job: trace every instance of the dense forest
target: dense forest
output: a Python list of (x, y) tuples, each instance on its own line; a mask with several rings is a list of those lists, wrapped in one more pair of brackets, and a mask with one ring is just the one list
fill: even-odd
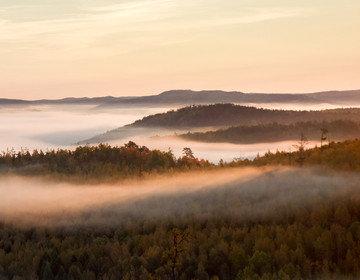
[[(50, 175), (54, 178), (72, 178), (81, 180), (88, 179), (102, 180), (107, 179), (113, 180), (137, 176), (142, 176), (154, 173), (164, 173), (179, 172), (191, 170), (209, 169), (238, 166), (252, 166), (281, 165), (300, 166), (304, 165), (328, 167), (337, 170), (343, 170), (360, 171), (360, 140), (356, 139), (339, 142), (330, 142), (321, 146), (312, 148), (307, 146), (308, 142), (306, 137), (302, 135), (300, 140), (290, 147), (288, 151), (267, 152), (264, 156), (259, 155), (252, 160), (237, 158), (231, 162), (225, 163), (221, 160), (219, 164), (215, 165), (206, 160), (194, 157), (192, 150), (186, 146), (183, 150), (183, 156), (176, 158), (171, 151), (150, 150), (144, 146), (140, 146), (131, 141), (121, 147), (102, 144), (95, 146), (80, 146), (73, 150), (49, 150), (45, 152), (36, 150), (32, 152), (25, 150), (18, 152), (9, 150), (0, 154), (0, 174), (38, 175)], [(331, 124), (344, 124), (344, 130), (359, 124), (345, 121), (338, 121)], [(314, 132), (318, 133), (319, 141), (321, 134), (315, 125)], [(323, 139), (327, 139), (327, 134), (322, 134)]]
[(302, 134), (306, 136), (308, 140), (320, 141), (322, 133), (321, 130), (326, 131), (326, 137), (331, 139), (333, 141), (337, 141), (358, 138), (360, 138), (360, 122), (356, 122), (348, 120), (337, 120), (329, 122), (328, 121), (318, 122), (314, 121), (302, 122), (298, 122), (291, 124), (283, 124), (275, 123), (246, 126), (239, 126), (205, 132), (196, 132), (178, 135), (182, 138), (195, 141), (206, 142), (224, 142), (242, 144), (261, 143), (265, 143), (290, 140), (299, 140)]
[[(0, 279), (216, 279), (340, 279), (355, 279), (360, 277), (360, 203), (358, 193), (358, 176), (324, 176), (304, 169), (287, 171), (271, 171), (246, 182), (235, 182), (226, 186), (194, 193), (160, 197), (142, 200), (124, 208), (112, 206), (108, 209), (92, 210), (82, 215), (88, 220), (99, 216), (109, 222), (102, 226), (90, 225), (27, 227), (17, 227), (15, 221), (11, 224), (0, 224)], [(71, 220), (73, 217), (58, 217)]]
[(351, 109), (337, 109), (317, 111), (303, 111), (281, 110), (274, 110), (243, 106), (231, 104), (217, 104), (213, 105), (194, 105), (175, 110), (148, 116), (140, 120), (136, 121), (127, 127), (167, 127), (176, 128), (197, 127), (220, 126), (247, 125), (266, 124), (275, 122), (283, 124), (288, 124), (296, 122), (319, 121), (347, 120), (360, 121), (360, 109), (353, 108)]
[[(84, 210), (80, 213), (63, 213), (53, 217), (53, 222), (46, 225), (21, 225), (15, 220), (0, 223), (0, 279), (340, 279), (356, 279), (360, 277), (360, 199), (359, 194), (360, 140), (350, 140), (307, 149), (307, 140), (303, 137), (289, 152), (267, 153), (252, 160), (237, 159), (229, 163), (220, 162), (216, 167), (206, 161), (195, 159), (190, 148), (185, 148), (183, 157), (176, 159), (171, 152), (153, 151), (130, 142), (122, 147), (111, 147), (107, 145), (79, 147), (75, 150), (41, 151), (15, 153), (8, 150), (0, 157), (2, 177), (11, 174), (73, 176), (87, 178), (99, 177), (101, 181), (109, 177), (136, 176), (158, 172), (166, 174), (173, 171), (204, 170), (217, 168), (231, 173), (247, 172), (244, 166), (265, 167), (260, 175), (244, 180), (237, 180), (207, 189), (175, 194), (159, 195), (124, 204), (116, 204)], [(285, 166), (271, 169), (265, 166)]]
[(210, 167), (214, 166), (207, 161), (198, 159), (193, 156), (191, 149), (184, 147), (184, 156), (176, 159), (171, 150), (165, 152), (157, 150), (150, 150), (144, 146), (139, 146), (135, 143), (131, 141), (121, 147), (102, 144), (95, 146), (80, 146), (73, 150), (60, 149), (56, 150), (49, 150), (45, 152), (36, 150), (31, 153), (27, 150), (17, 152), (10, 150), (3, 152), (0, 156), (0, 174), (43, 175), (50, 175), (54, 178), (61, 178), (70, 177), (81, 180), (88, 179), (98, 180), (111, 179), (118, 179), (136, 176), (142, 176), (151, 173), (159, 173), (199, 169)]

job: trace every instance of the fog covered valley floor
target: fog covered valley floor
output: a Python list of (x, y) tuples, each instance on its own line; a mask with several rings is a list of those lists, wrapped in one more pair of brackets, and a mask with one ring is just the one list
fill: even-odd
[(78, 185), (51, 181), (41, 178), (3, 176), (0, 185), (0, 218), (1, 222), (0, 239), (0, 274), (3, 279), (174, 279), (300, 279), (325, 279), (342, 277), (351, 279), (359, 277), (360, 227), (359, 175), (355, 173), (344, 173), (312, 168), (266, 167), (262, 168), (228, 168), (219, 170), (163, 175), (147, 179), (131, 179), (114, 184), (102, 185)]

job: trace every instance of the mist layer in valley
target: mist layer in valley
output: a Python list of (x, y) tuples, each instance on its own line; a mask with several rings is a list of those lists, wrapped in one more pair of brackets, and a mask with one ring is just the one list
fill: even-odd
[[(31, 151), (35, 149), (42, 150), (63, 148), (70, 149), (80, 140), (88, 138), (100, 133), (131, 123), (148, 115), (168, 111), (168, 108), (129, 108), (100, 110), (93, 110), (93, 105), (32, 105), (30, 106), (5, 106), (0, 109), (0, 151), (28, 149)], [(158, 149), (165, 151), (171, 148), (177, 158), (182, 156), (183, 147), (190, 147), (196, 157), (207, 159), (215, 163), (222, 159), (228, 161), (241, 157), (254, 158), (258, 153), (263, 154), (269, 150), (274, 152), (277, 150), (289, 150), (296, 141), (247, 145), (226, 144), (220, 143), (213, 144), (188, 141), (174, 136), (162, 138), (157, 136), (173, 135), (175, 131), (171, 129), (152, 129), (141, 128), (137, 129), (125, 129), (123, 133), (116, 133), (113, 138), (99, 139), (98, 143), (102, 142), (121, 146), (131, 140), (140, 145), (144, 145), (152, 149)], [(177, 130), (178, 133), (185, 133), (189, 130)], [(314, 147), (315, 143), (309, 143), (309, 147)]]
[(201, 221), (211, 217), (234, 217), (241, 221), (248, 222), (254, 220), (276, 220), (279, 215), (295, 215), (318, 205), (335, 202), (338, 198), (347, 197), (358, 201), (360, 175), (354, 174), (347, 174), (343, 173), (329, 174), (320, 170), (287, 168), (269, 168), (264, 169), (246, 168), (239, 168), (193, 173), (184, 175), (162, 176), (145, 180), (131, 180), (117, 184), (109, 185), (77, 185), (51, 182), (40, 178), (30, 180), (19, 177), (4, 177), (0, 183), (0, 222), (7, 223), (17, 226), (63, 226), (68, 227), (91, 226), (117, 226), (138, 221), (153, 221), (167, 219), (174, 221), (193, 219)]
[(94, 135), (132, 122), (147, 115), (165, 111), (168, 109), (164, 108), (139, 108), (136, 110), (123, 108), (121, 109), (110, 109), (103, 111), (93, 110), (94, 105), (73, 105), (42, 105), (20, 106), (4, 106), (0, 107), (0, 152), (11, 148), (18, 152), (21, 148), (34, 149), (47, 149), (68, 148), (78, 141), (90, 137)]
[[(183, 156), (183, 147), (190, 147), (196, 158), (209, 160), (211, 162), (217, 164), (221, 159), (227, 162), (237, 159), (252, 159), (258, 155), (263, 155), (269, 151), (274, 153), (277, 151), (293, 151), (297, 149), (294, 146), (298, 145), (298, 140), (290, 141), (283, 141), (268, 143), (244, 144), (234, 144), (221, 142), (219, 143), (210, 143), (187, 140), (177, 136), (163, 136), (147, 137), (138, 136), (119, 140), (108, 141), (109, 144), (115, 146), (115, 145), (119, 146), (123, 145), (129, 141), (133, 141), (139, 145), (143, 145), (151, 149), (157, 149), (163, 151), (171, 149), (176, 157)], [(312, 148), (320, 145), (320, 141), (308, 141), (305, 148)]]

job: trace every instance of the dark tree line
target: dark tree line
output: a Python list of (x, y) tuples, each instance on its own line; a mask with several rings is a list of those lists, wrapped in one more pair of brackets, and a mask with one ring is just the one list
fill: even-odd
[(330, 137), (332, 141), (337, 141), (358, 138), (360, 137), (360, 123), (348, 120), (337, 120), (329, 122), (325, 121), (321, 122), (314, 121), (302, 122), (298, 122), (290, 124), (285, 124), (275, 123), (255, 125), (238, 126), (214, 131), (202, 132), (196, 132), (179, 135), (180, 137), (191, 140), (205, 142), (224, 142), (241, 144), (262, 143), (292, 140), (296, 140), (300, 138), (303, 133), (310, 140), (320, 141), (322, 143)]
[(144, 146), (139, 146), (131, 141), (121, 147), (102, 144), (95, 146), (80, 146), (73, 150), (50, 150), (46, 152), (35, 150), (31, 153), (27, 150), (17, 152), (11, 151), (3, 152), (0, 156), (0, 173), (5, 174), (38, 175), (47, 175), (57, 178), (92, 179), (96, 180), (111, 179), (119, 179), (134, 176), (141, 176), (154, 173), (165, 173), (201, 169), (208, 169), (239, 166), (289, 165), (294, 166), (321, 166), (339, 170), (360, 171), (360, 140), (355, 139), (342, 142), (332, 142), (327, 145), (307, 149), (305, 142), (300, 141), (298, 145), (293, 145), (292, 151), (278, 151), (274, 153), (268, 152), (251, 160), (247, 159), (237, 159), (228, 163), (221, 162), (216, 166), (208, 161), (195, 158), (190, 148), (183, 148), (184, 156), (176, 158), (171, 151), (150, 150)]
[(213, 165), (207, 161), (185, 155), (176, 159), (171, 150), (167, 151), (151, 150), (144, 146), (139, 146), (131, 141), (121, 147), (102, 144), (95, 146), (80, 146), (73, 150), (60, 149), (56, 150), (50, 150), (46, 152), (35, 150), (31, 153), (27, 150), (17, 152), (11, 151), (3, 152), (0, 156), (0, 173), (13, 173), (27, 175), (77, 176), (81, 179), (86, 178), (119, 178), (131, 176), (141, 176), (145, 174), (187, 170), (212, 167)]

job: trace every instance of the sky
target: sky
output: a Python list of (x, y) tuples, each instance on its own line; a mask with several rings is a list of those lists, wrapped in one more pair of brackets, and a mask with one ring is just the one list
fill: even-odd
[(360, 0), (354, 0), (197, 0), (0, 0), (0, 98), (12, 98), (31, 99), (48, 98), (52, 99), (73, 96), (127, 96), (156, 94), (169, 89), (191, 89), (195, 90), (214, 89), (269, 93), (274, 92), (310, 92), (327, 90), (360, 89), (360, 63)]

